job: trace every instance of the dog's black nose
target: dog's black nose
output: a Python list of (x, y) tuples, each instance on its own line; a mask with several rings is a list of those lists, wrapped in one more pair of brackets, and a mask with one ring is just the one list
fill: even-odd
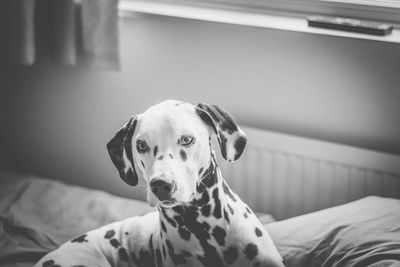
[(150, 183), (151, 190), (158, 198), (161, 201), (165, 200), (170, 199), (172, 191), (173, 191), (174, 187), (174, 186), (173, 182), (169, 182), (162, 179), (153, 179)]

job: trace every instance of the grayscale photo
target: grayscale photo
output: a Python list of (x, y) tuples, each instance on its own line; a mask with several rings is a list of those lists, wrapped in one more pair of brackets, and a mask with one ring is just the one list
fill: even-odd
[(339, 267), (400, 267), (400, 0), (0, 0), (0, 267)]

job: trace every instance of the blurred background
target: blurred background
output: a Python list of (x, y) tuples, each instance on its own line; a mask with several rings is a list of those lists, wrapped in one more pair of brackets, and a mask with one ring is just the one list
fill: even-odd
[(142, 112), (150, 106), (166, 99), (177, 99), (193, 103), (206, 102), (220, 105), (232, 113), (240, 124), (275, 131), (355, 146), (400, 155), (400, 74), (400, 47), (398, 43), (394, 43), (301, 32), (229, 24), (142, 13), (130, 12), (118, 19), (120, 71), (91, 69), (80, 66), (73, 67), (60, 65), (43, 56), (47, 48), (40, 45), (40, 40), (46, 37), (46, 31), (39, 31), (37, 50), (38, 58), (33, 66), (0, 64), (0, 162), (2, 168), (35, 174), (73, 183), (103, 189), (124, 196), (143, 198), (145, 194), (141, 188), (128, 188), (120, 179), (109, 158), (105, 145), (125, 122), (134, 114)]

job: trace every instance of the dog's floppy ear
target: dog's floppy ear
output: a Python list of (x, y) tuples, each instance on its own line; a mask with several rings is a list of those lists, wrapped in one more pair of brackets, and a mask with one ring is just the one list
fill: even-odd
[(132, 186), (137, 185), (138, 181), (138, 177), (135, 170), (133, 158), (132, 153), (132, 139), (135, 129), (137, 121), (135, 116), (128, 121), (107, 144), (108, 152), (113, 163), (117, 169), (121, 178), (128, 184)]
[(201, 103), (196, 106), (196, 112), (204, 122), (214, 130), (217, 136), (220, 145), (221, 151), (223, 158), (229, 161), (234, 161), (238, 159), (241, 155), (245, 147), (247, 140), (245, 133), (239, 127), (232, 115), (222, 108), (216, 105), (212, 105), (204, 103)]

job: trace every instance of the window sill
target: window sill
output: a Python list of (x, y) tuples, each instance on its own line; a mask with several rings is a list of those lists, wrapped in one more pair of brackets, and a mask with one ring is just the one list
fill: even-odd
[(310, 27), (308, 25), (304, 14), (294, 15), (293, 14), (273, 12), (269, 13), (258, 13), (253, 11), (203, 6), (197, 6), (163, 2), (140, 0), (131, 0), (127, 1), (120, 1), (119, 8), (121, 12), (122, 16), (129, 16), (129, 12), (135, 12), (152, 14), (198, 20), (247, 26), (267, 28), (307, 33), (343, 37), (348, 38), (369, 40), (392, 43), (400, 43), (400, 30), (397, 26), (388, 36), (378, 36), (334, 30)]

